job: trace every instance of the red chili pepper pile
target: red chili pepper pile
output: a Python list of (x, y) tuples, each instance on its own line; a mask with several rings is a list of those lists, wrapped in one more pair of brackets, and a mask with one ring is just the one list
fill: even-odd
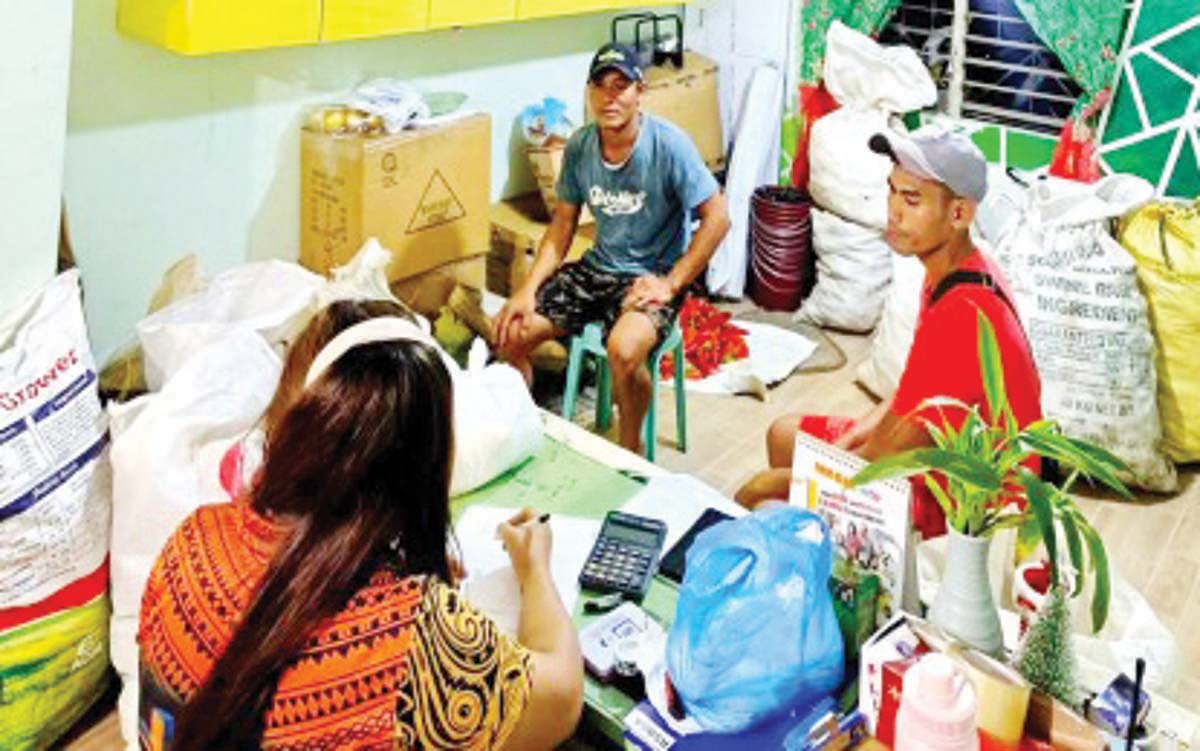
[[(719, 310), (707, 301), (690, 295), (682, 305), (679, 316), (685, 355), (685, 375), (688, 379), (697, 380), (710, 376), (718, 370), (722, 364), (748, 357), (749, 352), (745, 337), (747, 332), (730, 323), (731, 314)], [(660, 365), (660, 377), (671, 378), (674, 368), (673, 353), (668, 353), (662, 359)]]

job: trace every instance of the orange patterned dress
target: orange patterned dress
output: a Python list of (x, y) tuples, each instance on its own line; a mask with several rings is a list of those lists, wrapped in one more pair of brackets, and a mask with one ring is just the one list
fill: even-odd
[[(531, 689), (528, 651), (498, 631), (496, 624), (464, 603), (457, 591), (431, 577), (403, 576), (381, 567), (336, 616), (316, 626), (307, 644), (283, 672), (264, 725), (262, 748), (283, 751), (450, 749), (485, 750), (499, 747), (517, 723), (527, 703)], [(205, 679), (249, 605), (285, 532), (241, 502), (202, 507), (190, 516), (171, 537), (156, 562), (143, 597), (138, 639), (141, 649), (140, 741), (143, 749), (170, 749), (174, 715)]]

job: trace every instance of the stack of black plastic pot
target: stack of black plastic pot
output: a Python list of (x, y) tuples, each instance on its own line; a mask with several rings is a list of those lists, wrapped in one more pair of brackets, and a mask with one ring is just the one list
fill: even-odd
[(762, 186), (755, 190), (751, 203), (749, 296), (761, 307), (768, 310), (796, 310), (814, 286), (816, 274), (815, 256), (812, 250), (811, 198), (804, 192), (793, 188)]

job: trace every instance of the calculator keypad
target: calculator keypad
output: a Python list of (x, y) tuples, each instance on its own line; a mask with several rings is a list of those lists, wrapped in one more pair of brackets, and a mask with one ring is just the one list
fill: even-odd
[(604, 591), (624, 591), (634, 593), (640, 592), (648, 572), (655, 562), (652, 552), (646, 549), (602, 538), (597, 543), (585, 565), (581, 582), (589, 588)]

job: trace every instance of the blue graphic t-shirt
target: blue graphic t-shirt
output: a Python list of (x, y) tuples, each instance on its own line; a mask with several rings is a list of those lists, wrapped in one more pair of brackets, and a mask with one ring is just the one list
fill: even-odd
[(666, 275), (685, 250), (690, 237), (690, 212), (713, 196), (719, 187), (690, 138), (675, 125), (651, 115), (643, 113), (637, 141), (627, 161), (621, 166), (604, 163), (598, 130), (594, 122), (578, 130), (568, 142), (557, 187), (558, 198), (574, 205), (587, 204), (597, 219), (596, 246), (584, 258), (595, 268), (612, 273), (639, 275)]

